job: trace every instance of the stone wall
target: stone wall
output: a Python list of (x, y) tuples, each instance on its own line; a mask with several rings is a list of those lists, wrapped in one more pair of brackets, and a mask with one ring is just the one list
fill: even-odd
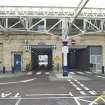
[[(7, 71), (11, 71), (11, 68), (13, 64), (13, 54), (17, 52), (20, 52), (22, 55), (22, 70), (24, 71), (26, 69), (26, 65), (30, 63), (31, 61), (31, 53), (26, 51), (25, 47), (24, 47), (25, 45), (26, 40), (28, 43), (32, 45), (36, 45), (41, 42), (45, 43), (47, 45), (56, 45), (56, 47), (57, 48), (53, 49), (53, 60), (55, 59), (54, 57), (59, 56), (59, 62), (54, 61), (54, 67), (56, 67), (56, 64), (59, 63), (59, 67), (63, 66), (62, 65), (62, 42), (58, 37), (50, 35), (35, 35), (31, 34), (33, 35), (14, 35), (4, 36), (0, 36), (0, 43), (1, 41), (0, 48), (0, 61), (2, 62), (0, 66), (5, 66)], [(101, 45), (103, 48), (103, 56), (102, 58), (104, 66), (105, 64), (105, 35), (83, 35), (85, 36), (81, 36), (80, 40), (77, 40), (75, 44), (71, 46), (86, 45)], [(70, 45), (70, 40), (69, 43)]]

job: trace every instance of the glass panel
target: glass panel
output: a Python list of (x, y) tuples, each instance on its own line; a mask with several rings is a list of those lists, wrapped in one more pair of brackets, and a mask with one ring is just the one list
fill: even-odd
[(97, 57), (96, 61), (99, 65), (101, 62), (101, 56), (100, 55), (98, 56)]
[(101, 70), (102, 65), (101, 64), (97, 64), (97, 66), (96, 70), (99, 71)]
[(95, 60), (95, 56), (91, 55), (90, 58), (90, 63), (92, 64), (96, 64)]
[(102, 53), (102, 48), (99, 46), (93, 46), (95, 47), (90, 47), (90, 54), (93, 55), (101, 55)]

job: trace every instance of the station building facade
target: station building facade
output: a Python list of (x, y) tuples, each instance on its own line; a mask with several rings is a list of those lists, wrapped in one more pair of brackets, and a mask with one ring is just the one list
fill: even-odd
[[(15, 71), (25, 71), (31, 69), (34, 71), (43, 69), (52, 70), (56, 70), (58, 69), (62, 71), (62, 61), (63, 63), (62, 54), (62, 38), (66, 33), (68, 36), (68, 41), (69, 51), (67, 57), (67, 64), (70, 72), (71, 71), (79, 70), (84, 71), (101, 72), (102, 66), (104, 66), (105, 64), (105, 11), (104, 9), (94, 8), (84, 8), (72, 24), (72, 19), (75, 18), (75, 11), (73, 11), (77, 8), (71, 7), (31, 7), (25, 6), (27, 7), (15, 6), (1, 6), (0, 9), (0, 70), (2, 71), (4, 66), (6, 71), (12, 71), (13, 68)], [(77, 35), (77, 37), (70, 37), (74, 35)]]
[[(62, 41), (60, 38), (53, 35), (41, 34), (34, 34), (14, 33), (10, 33), (12, 34), (4, 35), (0, 34), (0, 70), (2, 71), (3, 66), (5, 66), (5, 70), (7, 71), (11, 71), (14, 66), (14, 68), (15, 71), (26, 71), (27, 69), (27, 65), (29, 65), (31, 64), (33, 70), (46, 69), (50, 70), (55, 69), (55, 70), (58, 69), (57, 66), (59, 63), (59, 70), (63, 71), (62, 70)], [(88, 35), (83, 34), (85, 35), (81, 35), (79, 40), (76, 40), (75, 44), (74, 42), (72, 43), (70, 39), (69, 41), (69, 45), (68, 62), (68, 66), (69, 70), (73, 71), (74, 70), (80, 70), (85, 71), (83, 70), (90, 71), (88, 70), (95, 72), (101, 72), (101, 69), (102, 67), (105, 63), (105, 35), (103, 34), (94, 34)], [(49, 67), (43, 67), (47, 65)]]

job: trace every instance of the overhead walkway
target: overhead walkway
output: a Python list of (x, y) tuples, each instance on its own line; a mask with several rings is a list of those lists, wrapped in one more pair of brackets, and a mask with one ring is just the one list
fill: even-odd
[[(12, 32), (16, 31), (23, 32), (34, 32), (45, 33), (49, 34), (50, 33), (55, 34), (55, 31), (56, 32), (60, 32), (61, 34), (62, 35), (65, 24), (65, 20), (67, 20), (68, 24), (71, 24), (73, 19), (76, 15), (77, 12), (75, 11), (76, 7), (51, 7), (35, 6), (37, 7), (31, 6), (0, 6), (0, 27), (1, 35), (3, 31), (4, 33), (8, 32)], [(74, 33), (82, 34), (90, 32), (92, 35), (92, 32), (99, 33), (103, 33), (105, 30), (105, 8), (83, 8), (81, 12), (73, 23), (71, 28), (71, 32), (76, 32)], [(59, 33), (56, 33), (57, 34)]]

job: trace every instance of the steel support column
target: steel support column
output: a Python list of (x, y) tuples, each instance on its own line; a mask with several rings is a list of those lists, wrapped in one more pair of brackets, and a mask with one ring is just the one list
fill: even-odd
[(62, 21), (62, 44), (63, 42), (62, 50), (62, 54), (63, 64), (63, 68), (62, 66), (63, 70), (63, 76), (68, 76), (68, 61), (67, 63), (68, 59), (67, 61), (68, 49), (69, 49), (68, 44), (68, 19), (66, 18), (65, 17)]

